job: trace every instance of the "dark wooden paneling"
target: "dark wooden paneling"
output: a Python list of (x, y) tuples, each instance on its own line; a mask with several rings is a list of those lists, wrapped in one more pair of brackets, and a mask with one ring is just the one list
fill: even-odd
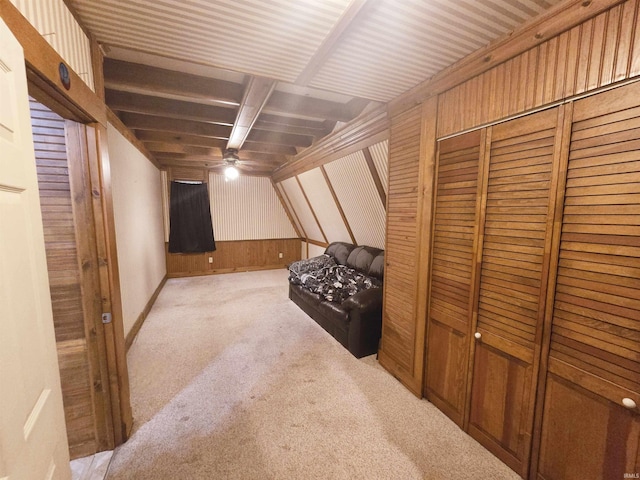
[[(264, 240), (216, 241), (216, 251), (194, 254), (172, 254), (167, 252), (167, 277), (193, 276), (241, 271), (284, 268), (289, 264), (301, 258), (300, 239), (268, 239)], [(280, 253), (284, 254), (282, 258), (278, 258)]]
[(472, 320), (475, 253), (478, 223), (478, 211), (481, 198), (480, 164), (482, 136), (480, 130), (440, 142), (437, 164), (430, 290), (429, 301), (426, 378), (426, 397), (462, 427), (465, 414), (470, 325)]

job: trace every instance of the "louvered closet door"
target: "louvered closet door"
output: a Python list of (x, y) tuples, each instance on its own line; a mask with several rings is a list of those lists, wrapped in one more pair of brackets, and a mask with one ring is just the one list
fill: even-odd
[(417, 332), (417, 305), (419, 300), (417, 290), (418, 270), (419, 237), (420, 161), (421, 107), (416, 107), (392, 119), (389, 147), (389, 191), (387, 211), (387, 232), (385, 256), (384, 305), (380, 359), (381, 364), (402, 380), (404, 384), (417, 394), (421, 392), (422, 372), (416, 380), (414, 373), (416, 355), (422, 355), (422, 349), (416, 350)]
[(578, 478), (583, 479), (624, 478), (624, 474), (640, 474), (640, 411), (634, 405), (640, 404), (640, 85), (636, 83), (575, 102), (554, 306), (548, 370), (546, 385), (538, 477), (548, 479)]
[(539, 361), (536, 346), (541, 340), (539, 333), (543, 319), (549, 256), (553, 223), (549, 214), (556, 202), (553, 179), (554, 157), (559, 158), (559, 144), (556, 140), (559, 108), (555, 108), (498, 125), (488, 130), (491, 141), (480, 280), (469, 428), (469, 433), (520, 474), (526, 471), (533, 419), (535, 370)]
[(440, 142), (438, 160), (435, 205), (435, 215), (432, 260), (431, 286), (428, 325), (426, 380), (426, 397), (459, 425), (463, 425), (468, 374), (469, 330), (472, 317), (474, 245), (477, 234), (477, 212), (481, 196), (478, 187), (480, 155), (481, 131), (476, 131)]

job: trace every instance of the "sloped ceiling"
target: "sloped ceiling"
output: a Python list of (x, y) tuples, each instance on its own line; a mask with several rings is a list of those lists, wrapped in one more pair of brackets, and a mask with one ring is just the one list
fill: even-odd
[(224, 148), (239, 148), (242, 169), (248, 173), (267, 175), (339, 127), (382, 102), (386, 102), (556, 4), (560, 0), (274, 0), (65, 0), (106, 52), (105, 75), (108, 103), (162, 165), (189, 165), (219, 169)]

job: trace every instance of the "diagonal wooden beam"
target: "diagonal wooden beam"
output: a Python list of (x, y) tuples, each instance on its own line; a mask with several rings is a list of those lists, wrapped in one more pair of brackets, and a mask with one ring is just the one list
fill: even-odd
[(164, 94), (186, 99), (190, 98), (209, 103), (219, 103), (237, 106), (243, 97), (243, 85), (223, 80), (178, 72), (145, 65), (110, 59), (105, 59), (104, 65), (105, 85), (109, 89), (139, 92), (152, 92), (159, 95)]
[(297, 85), (307, 85), (315, 75), (323, 66), (325, 62), (335, 51), (339, 43), (347, 34), (349, 29), (353, 30), (362, 21), (377, 2), (374, 0), (352, 0), (348, 7), (343, 13), (331, 30), (323, 42), (308, 62), (304, 70), (300, 73), (295, 82)]
[(386, 211), (386, 194), (372, 156), (370, 152), (369, 147), (364, 147), (362, 151), (366, 160), (366, 162), (380, 197), (383, 207)]
[(215, 124), (167, 118), (155, 116), (132, 113), (122, 113), (120, 117), (124, 124), (131, 129), (138, 130), (146, 130), (161, 131), (193, 135), (197, 135), (227, 140), (231, 130), (231, 127)]
[(242, 146), (257, 119), (273, 91), (276, 85), (276, 81), (260, 77), (250, 77), (244, 92), (243, 98), (240, 104), (235, 122), (227, 144), (227, 148), (239, 150)]
[(188, 102), (127, 92), (118, 91), (107, 89), (106, 94), (106, 103), (114, 111), (146, 114), (213, 123), (231, 126), (236, 118), (235, 108), (229, 108), (213, 105), (207, 105), (199, 103)]

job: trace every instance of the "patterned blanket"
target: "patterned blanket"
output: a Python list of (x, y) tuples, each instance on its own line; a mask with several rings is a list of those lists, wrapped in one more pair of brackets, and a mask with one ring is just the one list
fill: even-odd
[(336, 264), (334, 258), (328, 255), (322, 256), (296, 262), (289, 267), (290, 272), (289, 279), (292, 283), (302, 285), (314, 293), (318, 294), (325, 300), (337, 303), (341, 303), (347, 298), (360, 291), (381, 286), (381, 281), (343, 265)]

